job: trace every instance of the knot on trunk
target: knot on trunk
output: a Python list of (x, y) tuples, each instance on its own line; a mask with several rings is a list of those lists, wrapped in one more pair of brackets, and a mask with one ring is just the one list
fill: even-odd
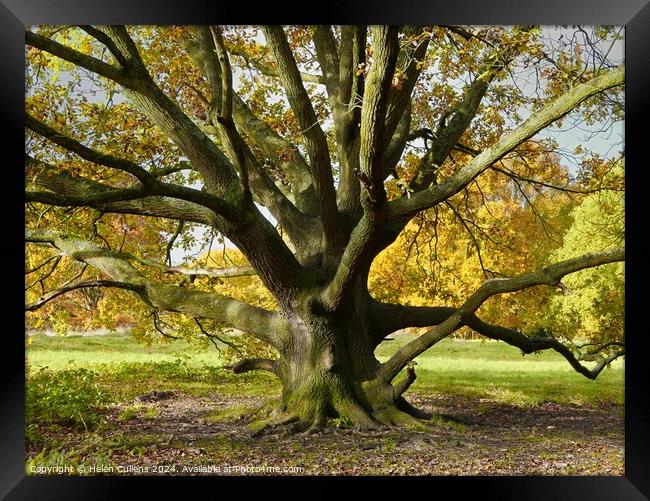
[(324, 350), (322, 358), (323, 366), (326, 370), (331, 371), (334, 367), (334, 348), (331, 346), (329, 346)]

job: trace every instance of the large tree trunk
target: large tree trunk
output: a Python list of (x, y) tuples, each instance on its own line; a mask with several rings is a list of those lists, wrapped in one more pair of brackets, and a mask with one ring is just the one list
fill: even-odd
[(290, 334), (280, 349), (280, 358), (272, 369), (281, 380), (283, 387), (280, 414), (275, 421), (285, 423), (293, 423), (298, 430), (308, 430), (324, 425), (328, 418), (339, 418), (353, 426), (364, 429), (373, 429), (385, 424), (414, 423), (413, 415), (424, 416), (407, 405), (392, 385), (378, 378), (379, 361), (375, 358), (376, 336), (371, 331), (364, 300), (352, 301), (345, 305), (345, 312), (327, 313), (320, 309), (318, 301), (311, 298), (305, 301), (306, 307), (288, 314)]

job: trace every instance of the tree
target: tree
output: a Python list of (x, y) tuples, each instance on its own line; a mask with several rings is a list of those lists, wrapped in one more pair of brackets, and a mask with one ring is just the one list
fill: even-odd
[[(564, 259), (532, 271), (528, 264), (495, 263), (499, 274), (483, 271), (484, 281), (455, 304), (410, 306), (379, 301), (368, 287), (369, 270), (376, 257), (405, 231), (444, 209), (469, 235), (477, 225), (476, 212), (506, 198), (534, 212), (548, 192), (580, 194), (613, 188), (602, 181), (603, 159), (584, 160), (576, 177), (557, 169), (558, 143), (538, 134), (557, 122), (609, 125), (622, 118), (623, 66), (610, 60), (621, 31), (613, 27), (577, 28), (561, 43), (537, 26), (472, 28), (459, 26), (217, 27), (43, 26), (26, 32), (28, 63), (26, 182), (28, 256), (35, 262), (27, 270), (42, 286), (40, 297), (31, 290), (26, 308), (31, 313), (73, 291), (97, 287), (139, 296), (155, 321), (165, 311), (185, 315), (205, 331), (204, 322), (241, 329), (274, 349), (278, 358), (246, 358), (233, 365), (232, 371), (267, 370), (278, 376), (283, 386), (281, 405), (269, 423), (294, 423), (298, 429), (313, 430), (337, 415), (364, 429), (411, 422), (425, 416), (402, 396), (416, 377), (410, 361), (462, 327), (520, 348), (526, 354), (550, 348), (562, 354), (576, 371), (593, 380), (608, 363), (624, 353), (622, 345), (609, 345), (598, 351), (593, 368), (583, 365), (576, 347), (549, 334), (530, 335), (511, 327), (486, 323), (475, 313), (490, 297), (538, 286), (561, 287), (564, 275), (625, 259), (621, 247)], [(173, 245), (191, 245), (199, 227), (236, 245), (251, 267), (173, 266), (169, 253)], [(272, 296), (274, 308), (260, 307), (224, 293), (223, 277), (255, 273)], [(391, 333), (407, 327), (429, 327), (383, 364), (374, 357), (375, 348)], [(48, 259), (83, 265), (80, 276), (42, 279)], [(507, 239), (508, 228), (495, 226), (484, 235)], [(531, 88), (515, 75), (537, 79)], [(481, 247), (472, 235), (470, 246)], [(88, 267), (96, 276), (83, 276)]]
[[(577, 337), (586, 342), (583, 347), (592, 346), (591, 350), (584, 355), (588, 360), (604, 346), (611, 344), (624, 346), (624, 262), (607, 264), (600, 269), (586, 269), (567, 277), (563, 293), (554, 296), (551, 303), (552, 314), (549, 325), (545, 326), (566, 339)], [(624, 201), (622, 192), (600, 192), (589, 196), (578, 205), (572, 212), (573, 223), (564, 236), (563, 245), (549, 256), (554, 260), (560, 260), (578, 256), (586, 249), (600, 251), (622, 245), (624, 241)], [(605, 176), (622, 178), (623, 165), (617, 165)]]

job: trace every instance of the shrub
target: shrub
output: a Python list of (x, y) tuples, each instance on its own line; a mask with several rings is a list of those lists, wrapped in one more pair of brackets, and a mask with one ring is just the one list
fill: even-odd
[(30, 432), (41, 426), (48, 426), (57, 425), (86, 430), (97, 427), (102, 419), (102, 409), (110, 400), (108, 395), (100, 389), (97, 372), (82, 368), (72, 370), (52, 371), (45, 367), (36, 371), (28, 370), (27, 374), (26, 397), (26, 404), (25, 408), (28, 440), (30, 439)]

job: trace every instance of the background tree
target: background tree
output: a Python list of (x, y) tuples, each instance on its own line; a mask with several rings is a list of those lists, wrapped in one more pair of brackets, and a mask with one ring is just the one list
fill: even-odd
[[(565, 280), (566, 288), (564, 292), (553, 297), (550, 305), (552, 314), (544, 327), (566, 339), (572, 339), (579, 334), (584, 347), (590, 346), (594, 347), (584, 355), (589, 359), (603, 347), (611, 344), (624, 346), (624, 263), (612, 263), (597, 269), (587, 269), (572, 275)], [(550, 254), (549, 260), (558, 260), (570, 258), (580, 255), (586, 249), (600, 251), (622, 245), (624, 241), (624, 200), (622, 192), (607, 192), (596, 193), (585, 198), (571, 213), (573, 222), (564, 236), (563, 245)], [(623, 170), (622, 165), (618, 164), (604, 177), (621, 181)]]
[[(545, 264), (544, 259), (553, 247), (548, 227), (556, 217), (563, 226), (565, 197), (622, 188), (604, 175), (609, 160), (575, 149), (578, 166), (571, 172), (559, 164), (564, 152), (553, 135), (540, 134), (552, 124), (584, 124), (607, 129), (623, 117), (624, 68), (614, 56), (621, 31), (615, 27), (575, 27), (558, 34), (532, 26), (498, 27), (425, 26), (197, 27), (43, 26), (27, 31), (26, 164), (28, 311), (36, 311), (82, 289), (103, 287), (122, 296), (108, 304), (131, 305), (133, 293), (144, 301), (132, 310), (139, 320), (152, 319), (157, 332), (167, 336), (163, 315), (184, 315), (177, 325), (214, 339), (225, 326), (245, 331), (278, 354), (277, 358), (246, 358), (233, 365), (233, 371), (269, 370), (283, 381), (282, 402), (271, 422), (296, 422), (299, 430), (322, 426), (328, 417), (341, 416), (361, 427), (408, 423), (424, 415), (402, 396), (415, 377), (410, 361), (463, 326), (518, 347), (525, 353), (555, 349), (580, 373), (591, 378), (624, 352), (622, 345), (605, 342), (590, 352), (595, 365), (585, 366), (578, 346), (545, 332), (529, 335), (514, 324), (521, 314), (495, 316), (506, 324), (490, 324), (475, 314), (489, 298), (538, 286), (561, 287), (564, 275), (625, 259), (621, 246)], [(452, 293), (430, 279), (419, 295), (433, 301), (423, 305), (394, 304), (389, 282), (369, 289), (369, 274), (376, 257), (399, 237), (413, 240), (413, 232), (436, 238), (429, 258), (441, 264), (438, 273), (452, 273), (458, 282)], [(247, 259), (220, 266), (171, 262), (173, 246), (191, 248), (200, 240), (229, 239)], [(406, 327), (429, 327), (381, 365), (373, 352), (386, 336)], [(227, 278), (255, 273), (271, 297), (236, 295)], [(526, 254), (503, 251), (514, 241), (525, 244)], [(467, 258), (475, 253), (480, 267), (472, 269)], [(454, 265), (464, 253), (468, 264)]]

